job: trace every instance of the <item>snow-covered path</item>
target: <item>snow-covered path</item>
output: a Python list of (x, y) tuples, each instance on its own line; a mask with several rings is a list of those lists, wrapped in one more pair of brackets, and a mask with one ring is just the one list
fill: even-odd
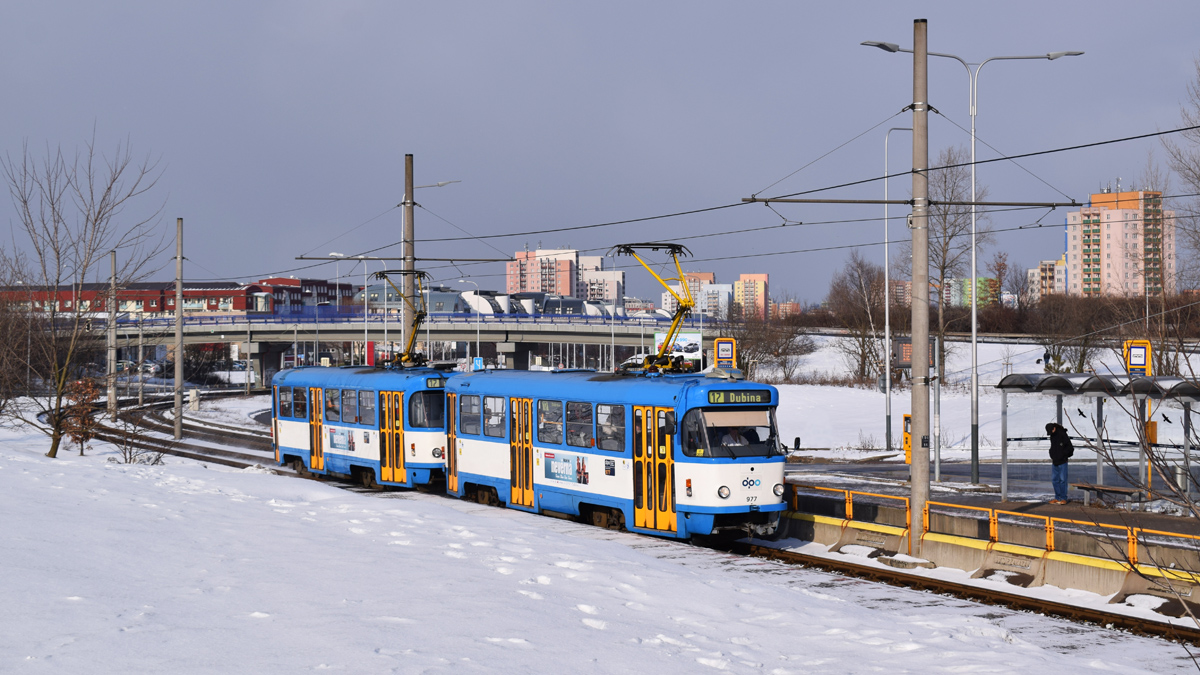
[(1164, 642), (816, 572), (419, 493), (359, 494), (325, 484), (168, 458), (165, 467), (126, 466), (104, 461), (104, 456), (43, 458), (40, 439), (10, 434), (0, 437), (0, 558), (5, 562), (0, 587), (0, 672), (291, 672), (332, 669), (348, 672), (704, 672), (958, 672), (1079, 671), (1166, 672), (1192, 668), (1182, 649)]

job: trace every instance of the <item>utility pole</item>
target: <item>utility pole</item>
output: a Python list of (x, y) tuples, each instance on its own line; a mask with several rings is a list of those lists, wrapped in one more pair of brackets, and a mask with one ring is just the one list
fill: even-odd
[(116, 373), (116, 304), (117, 300), (116, 285), (116, 253), (114, 249), (110, 253), (110, 266), (111, 270), (110, 279), (109, 312), (107, 335), (107, 409), (110, 416), (115, 416), (118, 407), (117, 402)]
[(251, 388), (251, 378), (254, 372), (253, 367), (253, 360), (251, 356), (251, 338), (252, 340), (250, 318), (248, 311), (246, 317), (246, 368), (244, 377), (245, 383), (245, 395), (249, 396)]
[(413, 154), (405, 154), (405, 189), (403, 205), (404, 209), (403, 232), (402, 236), (403, 242), (402, 252), (403, 258), (403, 292), (405, 301), (401, 306), (401, 344), (407, 345), (411, 328), (408, 316), (410, 302), (415, 306), (414, 293), (415, 289), (414, 218), (414, 187)]
[(912, 230), (912, 385), (911, 393), (912, 437), (910, 520), (909, 538), (912, 554), (919, 557), (924, 529), (923, 515), (929, 492), (929, 439), (930, 435), (929, 384), (929, 292), (928, 175), (928, 135), (927, 22), (924, 18), (914, 20), (914, 31), (912, 193), (913, 197)]
[(138, 403), (139, 407), (144, 406), (144, 374), (143, 370), (144, 358), (144, 334), (142, 317), (139, 317), (138, 326), (138, 398)]
[(182, 285), (183, 257), (183, 218), (177, 218), (176, 267), (175, 306), (174, 395), (174, 440), (182, 440), (182, 418), (184, 358), (183, 339), (183, 289)]

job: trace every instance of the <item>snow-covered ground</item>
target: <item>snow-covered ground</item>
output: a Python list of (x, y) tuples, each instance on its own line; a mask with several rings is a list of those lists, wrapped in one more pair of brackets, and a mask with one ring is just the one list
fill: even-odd
[[(163, 466), (129, 466), (107, 461), (114, 453), (100, 445), (82, 459), (68, 450), (56, 460), (44, 458), (45, 440), (36, 434), (0, 431), (0, 561), (0, 672), (291, 672), (328, 669), (346, 672), (768, 672), (1180, 672), (1194, 668), (1181, 647), (1160, 641), (752, 559), (414, 492), (361, 493), (257, 470), (240, 471), (167, 457)], [(266, 406), (261, 398), (222, 403), (223, 412), (208, 411), (214, 422), (249, 424), (247, 415)], [(818, 402), (791, 395), (795, 405), (812, 410)]]
[[(798, 436), (802, 447), (830, 449), (806, 454), (812, 456), (858, 458), (880, 455), (878, 448), (885, 447), (885, 395), (878, 390), (808, 385), (778, 385), (782, 397), (778, 418), (781, 437), (790, 448)], [(1042, 373), (1041, 346), (980, 344), (978, 360), (980, 365), (979, 410), (981, 458), (998, 460), (1000, 455), (1001, 396), (995, 385), (1005, 372)], [(949, 343), (952, 351), (947, 361), (947, 381), (952, 383), (941, 390), (941, 427), (942, 455), (943, 461), (969, 460), (971, 424), (969, 382), (970, 353), (968, 343)], [(1041, 441), (1009, 443), (1009, 459), (1047, 459), (1046, 423), (1056, 421), (1056, 403), (1054, 395), (1010, 393), (1008, 397), (1008, 437), (1041, 437)], [(1068, 397), (1064, 398), (1064, 424), (1072, 436), (1094, 436), (1095, 398)], [(800, 371), (845, 375), (845, 367), (830, 338), (820, 338), (818, 351), (802, 358)], [(1160, 443), (1182, 443), (1182, 409), (1179, 403), (1169, 402), (1152, 410)], [(1106, 430), (1111, 439), (1136, 440), (1132, 416), (1111, 399), (1105, 405)], [(907, 389), (892, 391), (892, 426), (894, 447), (899, 447), (904, 415), (911, 411), (911, 392)], [(1120, 357), (1105, 351), (1093, 365), (1098, 373), (1118, 372)], [(1094, 455), (1076, 442), (1075, 462), (1094, 461)], [(1136, 451), (1131, 451), (1129, 459), (1136, 459)], [(1192, 422), (1200, 423), (1199, 415)]]

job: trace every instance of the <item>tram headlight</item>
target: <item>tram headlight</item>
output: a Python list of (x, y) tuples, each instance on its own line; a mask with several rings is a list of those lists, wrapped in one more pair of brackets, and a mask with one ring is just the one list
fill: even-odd
[(781, 484), (775, 484), (773, 488), (773, 492), (776, 497), (782, 497), (784, 493), (784, 486)]
[(728, 499), (731, 493), (729, 488), (726, 486), (721, 486), (717, 492), (718, 496), (723, 499)]

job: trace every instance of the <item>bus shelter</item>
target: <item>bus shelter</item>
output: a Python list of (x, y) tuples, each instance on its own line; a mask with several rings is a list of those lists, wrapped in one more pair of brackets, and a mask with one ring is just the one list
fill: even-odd
[[(1099, 445), (1102, 441), (1104, 425), (1104, 400), (1126, 398), (1139, 405), (1148, 400), (1175, 400), (1183, 405), (1183, 445), (1152, 443), (1154, 447), (1182, 448), (1185, 470), (1190, 477), (1190, 462), (1191, 404), (1200, 401), (1200, 383), (1177, 377), (1131, 377), (1124, 375), (1099, 375), (1091, 373), (1036, 373), (1032, 374), (1011, 374), (1004, 376), (996, 386), (1001, 392), (1001, 500), (1008, 501), (1008, 441), (1029, 439), (1008, 438), (1008, 393), (1032, 393), (1056, 396), (1057, 424), (1063, 425), (1063, 402), (1065, 395), (1095, 398), (1095, 442)], [(1108, 441), (1109, 444), (1137, 445), (1139, 449), (1138, 465), (1140, 482), (1145, 486), (1148, 475), (1144, 444), (1125, 441)], [(1096, 486), (1104, 485), (1102, 453), (1096, 452)], [(1186, 483), (1190, 492), (1191, 479)]]

